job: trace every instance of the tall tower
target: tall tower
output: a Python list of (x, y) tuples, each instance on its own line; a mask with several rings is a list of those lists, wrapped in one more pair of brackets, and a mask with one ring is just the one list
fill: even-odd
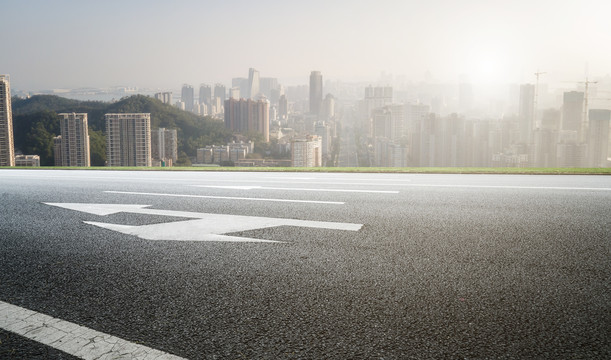
[(185, 111), (193, 112), (194, 108), (194, 91), (192, 86), (187, 84), (184, 84), (182, 88), (181, 96), (181, 100), (185, 105)]
[(105, 114), (106, 127), (107, 163), (108, 166), (136, 166), (151, 167), (151, 143), (150, 120), (150, 113), (116, 113), (114, 114)]
[(61, 157), (61, 162), (62, 166), (71, 166), (90, 167), (90, 145), (88, 131), (88, 121), (86, 113), (59, 113), (60, 118), (61, 144), (59, 154)]
[(609, 127), (611, 120), (611, 111), (607, 109), (589, 109), (589, 133), (587, 138), (588, 142), (587, 150), (587, 166), (592, 167), (606, 167), (607, 163), (609, 139)]
[(253, 68), (249, 68), (248, 89), (248, 98), (253, 98), (259, 94), (260, 92), (260, 82), (259, 71)]
[(535, 93), (535, 86), (531, 84), (522, 84), (520, 87), (519, 112), (519, 138), (521, 143), (527, 144), (531, 142), (532, 138), (535, 114), (533, 113), (534, 109)]
[(221, 104), (222, 102), (223, 104), (226, 99), (226, 89), (224, 85), (217, 83), (214, 88), (214, 97), (222, 99), (221, 100)]
[(580, 134), (584, 104), (584, 92), (570, 91), (572, 92), (565, 92), (563, 96), (562, 121), (561, 129), (567, 131), (574, 131)]
[(211, 105), (212, 93), (212, 91), (210, 85), (205, 84), (201, 84), (200, 86), (199, 93), (199, 103), (201, 104), (205, 104), (209, 106)]
[(319, 115), (321, 110), (323, 97), (323, 84), (322, 75), (320, 71), (312, 71), (310, 75), (310, 113), (312, 114)]
[(0, 166), (15, 166), (13, 130), (12, 117), (12, 110), (10, 90), (10, 80), (8, 75), (0, 75)]
[(171, 129), (159, 128), (159, 129), (151, 131), (151, 157), (159, 163), (170, 168), (178, 159), (177, 152), (177, 130)]

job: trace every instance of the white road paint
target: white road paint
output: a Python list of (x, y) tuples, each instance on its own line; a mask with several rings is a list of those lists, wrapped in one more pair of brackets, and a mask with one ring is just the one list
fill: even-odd
[(368, 186), (409, 186), (409, 183), (382, 183), (374, 181), (374, 180), (366, 182), (348, 182), (326, 181), (291, 181), (269, 180), (247, 180), (225, 179), (221, 181), (212, 179), (209, 180), (205, 179), (194, 179), (194, 181), (202, 182), (206, 181), (218, 183), (218, 182), (227, 183), (273, 183), (286, 185), (287, 184), (305, 184), (328, 185), (332, 185), (343, 186), (347, 185)]
[(0, 301), (0, 328), (80, 358), (89, 360), (132, 359), (178, 360), (183, 358), (138, 344), (82, 326), (4, 302)]
[(602, 188), (580, 187), (552, 187), (530, 186), (523, 186), (501, 185), (471, 185), (449, 184), (404, 184), (405, 186), (418, 187), (439, 187), (462, 188), (481, 188), (504, 189), (524, 189), (547, 190), (561, 190), (596, 191), (611, 191), (611, 188)]
[(293, 188), (275, 187), (253, 186), (226, 186), (204, 185), (194, 185), (195, 187), (212, 188), (224, 189), (237, 190), (275, 190), (298, 191), (327, 192), (338, 192), (361, 193), (375, 193), (398, 194), (400, 191), (373, 190), (344, 189), (331, 189), (309, 188)]
[(202, 195), (180, 194), (160, 193), (138, 192), (112, 191), (103, 191), (106, 193), (120, 194), (139, 195), (154, 196), (177, 197), (200, 198), (212, 199), (233, 200), (263, 201), (276, 202), (301, 203), (327, 204), (334, 205), (343, 205), (344, 202), (325, 201), (303, 200), (280, 199), (266, 198), (233, 197)]
[(351, 231), (361, 230), (362, 224), (315, 221), (234, 215), (204, 213), (166, 210), (149, 209), (149, 205), (115, 204), (60, 203), (44, 203), (48, 205), (103, 216), (122, 212), (131, 213), (187, 218), (192, 220), (137, 226), (124, 225), (89, 221), (85, 221), (86, 224), (92, 225), (149, 240), (200, 241), (251, 242), (280, 242), (277, 241), (224, 235), (229, 233), (282, 226), (293, 226)]

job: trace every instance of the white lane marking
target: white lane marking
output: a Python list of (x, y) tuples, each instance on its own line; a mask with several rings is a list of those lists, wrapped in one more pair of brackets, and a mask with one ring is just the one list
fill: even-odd
[(342, 205), (346, 203), (342, 202), (326, 201), (302, 200), (278, 199), (266, 198), (231, 197), (202, 195), (179, 194), (159, 193), (137, 192), (113, 191), (103, 191), (106, 193), (120, 194), (137, 195), (154, 196), (177, 197), (200, 198), (214, 199), (233, 200), (265, 201), (276, 202), (302, 203), (325, 204), (338, 205)]
[(246, 180), (226, 179), (222, 180), (206, 179), (194, 179), (194, 181), (202, 182), (206, 182), (239, 183), (277, 183), (286, 185), (287, 184), (312, 184), (335, 185), (339, 186), (344, 185), (383, 186), (408, 186), (412, 184), (407, 183), (388, 183), (366, 182), (346, 182), (324, 181), (289, 181), (267, 180)]
[(48, 205), (98, 215), (108, 215), (122, 212), (187, 218), (195, 220), (190, 220), (148, 225), (135, 226), (85, 221), (86, 224), (96, 226), (149, 240), (200, 241), (253, 242), (280, 242), (278, 241), (232, 236), (224, 235), (230, 233), (281, 226), (292, 226), (350, 231), (359, 231), (363, 224), (316, 221), (289, 219), (205, 213), (165, 210), (149, 209), (147, 205), (117, 204), (58, 203), (44, 203)]
[(0, 328), (6, 330), (77, 357), (84, 359), (123, 359), (127, 358), (134, 359), (157, 359), (178, 360), (183, 358), (158, 350), (138, 344), (82, 326), (8, 303), (0, 301)]
[(463, 185), (441, 184), (404, 184), (405, 186), (418, 187), (440, 187), (463, 188), (484, 188), (507, 189), (526, 189), (549, 190), (581, 190), (588, 191), (592, 190), (597, 191), (611, 191), (611, 188), (599, 188), (577, 187), (549, 187), (527, 186), (500, 185)]
[[(263, 179), (268, 180), (266, 179), (285, 180), (309, 180), (344, 181), (401, 181), (410, 182), (413, 180), (411, 179), (384, 178), (379, 177), (371, 178), (357, 178), (335, 177), (331, 176), (325, 177), (309, 177), (311, 178), (303, 177), (286, 177), (270, 176), (268, 177), (258, 177), (255, 179)], [(411, 174), (404, 174), (395, 174), (403, 177), (412, 175)]]
[(399, 191), (370, 190), (344, 189), (330, 189), (308, 188), (292, 188), (274, 187), (252, 186), (225, 186), (203, 185), (192, 185), (196, 187), (211, 188), (225, 189), (238, 190), (277, 190), (300, 191), (327, 192), (339, 192), (362, 193), (377, 193), (398, 194)]

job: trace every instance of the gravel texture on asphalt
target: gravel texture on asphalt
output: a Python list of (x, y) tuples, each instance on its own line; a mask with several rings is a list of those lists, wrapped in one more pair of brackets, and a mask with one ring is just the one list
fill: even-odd
[[(447, 184), (590, 187), (611, 188), (611, 177), (595, 176), (394, 175), (374, 174), (139, 173), (75, 172), (17, 172), (0, 171), (0, 300), (186, 358), (195, 359), (296, 359), (315, 358), (360, 359), (493, 358), (602, 359), (611, 357), (611, 191), (417, 187), (409, 184)], [(357, 232), (284, 226), (232, 234), (286, 242), (282, 243), (242, 243), (150, 241), (88, 225), (84, 220), (137, 226), (185, 219), (124, 213), (100, 216), (48, 206), (43, 202), (69, 202), (143, 204), (159, 209), (356, 223), (365, 225)], [(44, 358), (72, 358), (0, 329), (0, 358)], [(272, 203), (190, 198), (172, 198), (104, 193), (104, 190), (337, 201), (345, 205)], [(271, 185), (293, 187), (399, 190), (399, 194), (340, 193), (200, 188), (191, 185)]]

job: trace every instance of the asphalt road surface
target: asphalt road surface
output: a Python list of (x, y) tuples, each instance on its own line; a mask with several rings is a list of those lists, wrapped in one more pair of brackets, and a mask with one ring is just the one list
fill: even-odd
[[(602, 359), (611, 357), (611, 176), (460, 175), (70, 171), (0, 170), (0, 358), (106, 358), (135, 356), (138, 351), (159, 351), (148, 358), (231, 359), (358, 359), (495, 358)], [(106, 351), (101, 339), (114, 345), (120, 338), (124, 351), (112, 346)]]

